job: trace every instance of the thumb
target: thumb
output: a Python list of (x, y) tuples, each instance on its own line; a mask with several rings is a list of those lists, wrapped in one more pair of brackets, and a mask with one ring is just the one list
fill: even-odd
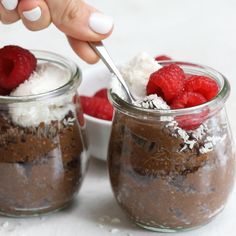
[(70, 37), (83, 41), (99, 41), (104, 39), (109, 36), (112, 30), (113, 26), (113, 19), (110, 17), (98, 12), (96, 9), (91, 6), (80, 0), (45, 0), (49, 8), (52, 20), (52, 21), (56, 26), (58, 28)]

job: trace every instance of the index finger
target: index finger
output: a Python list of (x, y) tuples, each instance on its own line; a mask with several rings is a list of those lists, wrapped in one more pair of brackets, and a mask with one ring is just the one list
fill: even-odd
[(0, 8), (1, 22), (5, 24), (8, 24), (16, 22), (20, 17), (17, 11), (18, 0), (1, 0), (0, 3)]

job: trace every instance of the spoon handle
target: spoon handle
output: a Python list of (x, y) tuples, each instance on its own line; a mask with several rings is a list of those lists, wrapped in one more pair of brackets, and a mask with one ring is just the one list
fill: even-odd
[(90, 42), (89, 44), (102, 60), (106, 66), (107, 66), (111, 73), (120, 74), (110, 56), (102, 42)]
[(124, 81), (123, 77), (119, 71), (114, 63), (105, 47), (102, 42), (89, 42), (89, 44), (92, 48), (97, 54), (101, 59), (107, 67), (111, 73), (113, 73), (118, 79), (125, 90), (129, 98), (133, 101), (135, 100), (129, 90), (128, 86), (127, 86), (125, 81)]

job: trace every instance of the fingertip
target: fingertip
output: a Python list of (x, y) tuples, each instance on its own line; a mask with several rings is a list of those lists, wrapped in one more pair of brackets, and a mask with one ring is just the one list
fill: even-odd
[(108, 37), (111, 33), (114, 26), (114, 22), (113, 18), (107, 15), (94, 11), (96, 12), (92, 12), (89, 17), (89, 22), (88, 22), (90, 29), (96, 33), (105, 37)]
[(77, 0), (79, 1), (71, 1), (70, 0), (71, 4), (67, 4), (64, 8), (61, 5), (63, 0), (45, 0), (47, 3), (51, 12), (53, 24), (58, 28), (67, 35), (71, 37), (80, 41), (86, 41), (95, 42), (103, 40), (110, 36), (112, 32), (114, 25), (114, 21), (111, 17), (99, 12), (93, 7), (83, 1)]
[(89, 45), (87, 42), (81, 41), (78, 40), (70, 37), (67, 37), (69, 42), (71, 46), (74, 51), (81, 59), (90, 64), (94, 64), (98, 62), (99, 61), (99, 57), (98, 56), (94, 51)]
[(1, 3), (3, 7), (4, 7), (6, 11), (14, 11), (16, 8), (18, 4), (18, 0), (1, 0)]
[(22, 14), (26, 20), (31, 21), (29, 22), (34, 22), (39, 20), (41, 18), (42, 12), (40, 7), (38, 6), (30, 10), (27, 10), (26, 12), (26, 10), (22, 12)]
[(11, 10), (11, 11), (6, 9), (1, 3), (0, 6), (0, 14), (1, 12), (0, 21), (4, 24), (10, 24), (15, 22), (20, 19), (20, 17), (17, 11), (15, 10)]
[(18, 7), (18, 11), (24, 24), (28, 29), (33, 31), (40, 30), (46, 28), (50, 25), (51, 21), (51, 18), (49, 10), (46, 3), (42, 0), (36, 1), (27, 0), (23, 0), (19, 3)]

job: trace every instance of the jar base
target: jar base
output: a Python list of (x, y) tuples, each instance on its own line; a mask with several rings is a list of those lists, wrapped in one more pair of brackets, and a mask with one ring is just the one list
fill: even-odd
[(144, 229), (155, 232), (168, 233), (175, 233), (183, 231), (189, 231), (202, 227), (200, 226), (193, 227), (187, 228), (174, 228), (176, 229), (170, 228), (166, 228), (162, 227), (164, 228), (158, 227), (160, 228), (156, 227), (149, 226), (139, 223), (135, 222), (136, 225)]
[(174, 228), (162, 227), (155, 227), (146, 225), (142, 223), (136, 222), (134, 222), (136, 225), (144, 229), (155, 232), (168, 233), (173, 233), (189, 231), (197, 229), (202, 227), (206, 225), (216, 218), (223, 210), (224, 208), (223, 206), (215, 215), (206, 222), (200, 225), (195, 226), (187, 228), (178, 227)]
[(18, 211), (16, 210), (14, 214), (12, 210), (12, 213), (7, 212), (1, 209), (0, 210), (0, 215), (2, 216), (14, 218), (28, 218), (33, 217), (44, 216), (55, 213), (64, 209), (68, 207), (73, 204), (74, 200), (75, 199), (72, 199), (59, 207), (47, 209), (41, 209), (29, 210), (25, 211), (19, 210)]

